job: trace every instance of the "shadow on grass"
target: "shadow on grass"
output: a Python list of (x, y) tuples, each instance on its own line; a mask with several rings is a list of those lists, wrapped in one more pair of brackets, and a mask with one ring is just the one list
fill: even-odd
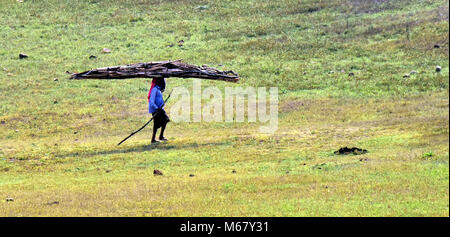
[(200, 144), (196, 143), (191, 143), (180, 145), (173, 145), (165, 143), (160, 143), (148, 145), (139, 145), (123, 149), (111, 150), (96, 151), (88, 152), (80, 151), (62, 154), (55, 155), (55, 158), (84, 157), (82, 158), (89, 157), (100, 155), (123, 154), (137, 152), (141, 152), (155, 150), (179, 150), (197, 148), (212, 146), (230, 145), (230, 142), (213, 142), (209, 143), (204, 143)]

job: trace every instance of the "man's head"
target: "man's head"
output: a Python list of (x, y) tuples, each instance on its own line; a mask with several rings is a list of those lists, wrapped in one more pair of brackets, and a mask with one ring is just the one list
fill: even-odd
[(155, 84), (162, 90), (160, 91), (164, 91), (166, 86), (165, 78), (156, 78)]

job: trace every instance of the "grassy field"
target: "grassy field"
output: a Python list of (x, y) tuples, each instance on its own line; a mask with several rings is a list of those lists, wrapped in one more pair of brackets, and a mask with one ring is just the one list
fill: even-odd
[[(232, 1), (82, 0), (74, 1), (52, 0), (30, 1), (0, 0), (0, 172), (0, 216), (449, 216), (449, 2), (444, 0), (318, 1)], [(151, 79), (71, 81), (65, 71), (79, 72), (98, 67), (181, 58), (190, 63), (237, 71), (242, 78), (238, 84), (203, 80), (202, 86), (216, 85), (222, 90), (227, 86), (279, 87), (279, 127), (274, 135), (258, 133), (259, 123), (169, 123), (166, 134), (170, 142), (150, 146), (150, 127), (118, 147), (117, 143), (148, 120), (147, 97)], [(332, 153), (344, 146), (356, 146), (369, 150), (367, 154), (339, 156)], [(168, 90), (177, 86), (192, 87), (193, 79), (172, 79), (168, 80)], [(153, 169), (162, 170), (164, 176), (153, 176)], [(19, 53), (26, 53), (29, 58), (19, 59)], [(176, 100), (171, 100), (167, 106), (168, 112)], [(111, 48), (111, 53), (102, 53), (103, 48)], [(434, 71), (439, 64), (443, 71)]]

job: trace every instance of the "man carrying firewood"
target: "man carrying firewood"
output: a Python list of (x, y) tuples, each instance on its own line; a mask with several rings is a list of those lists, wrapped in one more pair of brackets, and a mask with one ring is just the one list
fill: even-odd
[(164, 136), (164, 132), (167, 124), (170, 120), (164, 109), (164, 101), (162, 93), (164, 92), (166, 84), (165, 78), (154, 78), (152, 81), (151, 87), (148, 94), (149, 109), (149, 113), (151, 113), (154, 119), (154, 124), (152, 138), (151, 143), (157, 143), (156, 139), (155, 139), (158, 128), (161, 128), (159, 139), (161, 141), (168, 141)]
[[(152, 137), (152, 143), (158, 142), (155, 140), (157, 129), (161, 127), (161, 132), (159, 138), (160, 141), (168, 141), (163, 135), (166, 125), (170, 120), (163, 108), (165, 103), (163, 99), (162, 94), (165, 88), (165, 78), (173, 77), (184, 78), (194, 78), (216, 80), (235, 82), (239, 82), (239, 75), (232, 71), (220, 71), (214, 68), (211, 68), (206, 65), (198, 66), (185, 63), (180, 60), (175, 60), (151, 62), (139, 63), (125, 65), (104, 67), (90, 70), (79, 73), (66, 72), (71, 74), (70, 79), (107, 79), (146, 78), (153, 78), (151, 87), (148, 95), (149, 111), (153, 116), (145, 125), (133, 132), (116, 145), (119, 145), (143, 129), (154, 119), (154, 125)], [(166, 100), (170, 97), (170, 93)]]

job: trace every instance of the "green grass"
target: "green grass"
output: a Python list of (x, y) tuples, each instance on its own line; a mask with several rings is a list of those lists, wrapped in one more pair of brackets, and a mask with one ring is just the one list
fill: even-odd
[[(0, 216), (449, 216), (449, 78), (449, 3), (445, 1), (350, 1), (153, 1), (147, 0), (23, 1), (0, 0), (0, 212)], [(170, 123), (167, 130), (168, 143), (150, 146), (150, 129), (145, 130), (117, 148), (117, 143), (148, 119), (146, 98), (151, 79), (138, 79), (122, 81), (70, 81), (65, 71), (79, 72), (98, 67), (179, 58), (194, 64), (207, 64), (221, 69), (237, 71), (242, 78), (238, 84), (203, 81), (203, 86), (216, 85), (222, 90), (227, 86), (278, 86), (280, 95), (278, 132), (272, 135), (259, 134), (259, 123)], [(343, 146), (357, 146), (370, 151), (362, 155), (337, 156), (332, 153)], [(192, 87), (192, 79), (168, 79), (168, 89), (178, 86)], [(153, 169), (162, 170), (164, 176), (153, 176)], [(19, 60), (18, 53), (26, 53), (30, 58)], [(108, 55), (100, 51), (105, 47), (112, 50)], [(437, 65), (443, 67), (440, 73), (434, 72)], [(181, 39), (186, 41), (181, 48), (177, 43)], [(170, 101), (167, 106), (168, 110), (177, 101)], [(419, 73), (402, 77), (413, 70)], [(7, 197), (13, 198), (14, 202), (6, 202)], [(46, 205), (56, 200), (60, 204)]]

